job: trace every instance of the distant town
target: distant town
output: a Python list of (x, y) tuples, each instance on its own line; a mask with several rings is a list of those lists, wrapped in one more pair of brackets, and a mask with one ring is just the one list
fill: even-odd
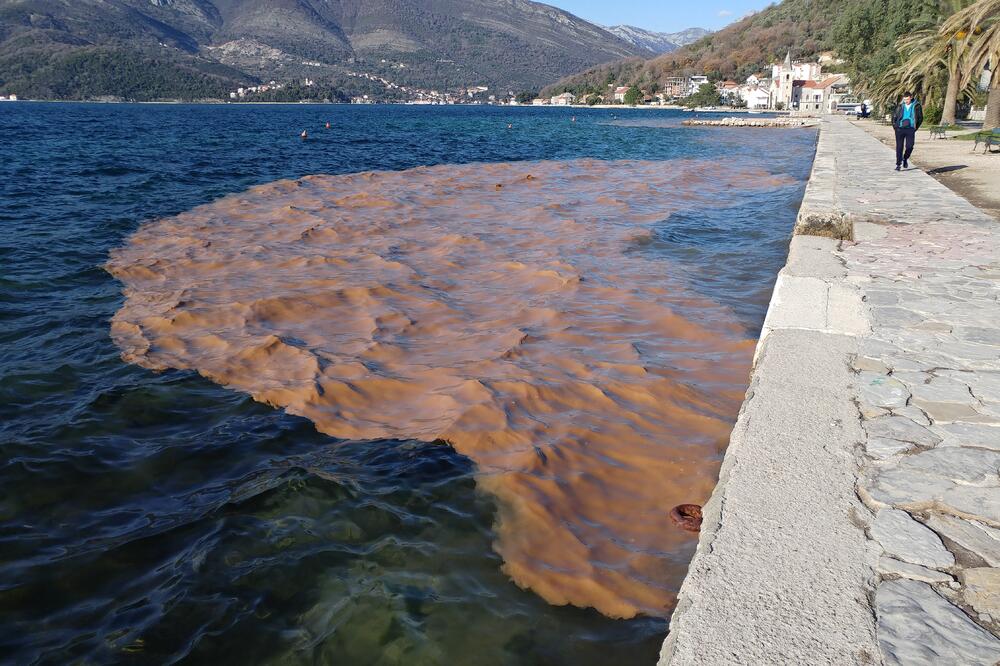
[[(771, 71), (752, 74), (743, 81), (726, 80), (712, 81), (706, 74), (667, 78), (651, 89), (610, 84), (606, 92), (577, 95), (568, 91), (544, 97), (531, 93), (511, 91), (494, 92), (484, 85), (473, 85), (446, 91), (401, 85), (374, 74), (348, 71), (347, 75), (385, 88), (385, 94), (361, 94), (348, 98), (354, 104), (398, 103), (424, 105), (478, 104), (513, 106), (600, 106), (611, 105), (676, 107), (711, 94), (712, 103), (702, 106), (721, 106), (761, 111), (795, 110), (804, 112), (829, 113), (851, 108), (859, 103), (852, 94), (850, 80), (845, 74), (824, 73), (824, 65), (835, 67), (841, 63), (830, 54), (821, 55), (816, 61), (794, 61), (789, 53), (783, 61), (772, 64)], [(300, 101), (315, 100), (303, 94), (323, 84), (307, 77), (286, 82), (273, 80), (256, 85), (239, 87), (229, 92), (227, 102), (238, 103), (266, 101), (269, 94), (294, 89), (303, 96)], [(17, 94), (0, 95), (0, 101), (18, 101)]]
[(700, 75), (666, 78), (655, 90), (610, 84), (605, 95), (593, 94), (579, 97), (568, 91), (549, 97), (536, 97), (530, 103), (535, 106), (556, 106), (610, 104), (669, 106), (681, 104), (706, 92), (712, 92), (719, 105), (754, 110), (793, 110), (821, 113), (832, 113), (859, 104), (852, 94), (850, 79), (845, 75), (837, 73), (824, 74), (824, 65), (836, 66), (842, 63), (829, 54), (823, 55), (816, 61), (807, 62), (793, 61), (790, 52), (783, 61), (772, 65), (771, 71), (751, 74), (742, 82), (731, 80), (711, 81), (708, 76)]
[[(824, 65), (836, 67), (840, 62), (827, 53), (814, 61), (793, 61), (790, 52), (783, 61), (772, 64), (771, 71), (752, 74), (741, 82), (730, 80), (711, 81), (705, 74), (668, 78), (654, 90), (610, 84), (604, 94), (577, 95), (568, 91), (545, 97), (511, 91), (491, 92), (487, 86), (477, 85), (450, 91), (430, 90), (404, 86), (372, 74), (351, 72), (350, 76), (361, 78), (385, 87), (394, 96), (391, 100), (372, 94), (356, 95), (349, 100), (355, 104), (371, 104), (392, 101), (410, 104), (481, 104), (515, 106), (586, 106), (609, 105), (650, 106), (676, 106), (704, 92), (707, 86), (717, 94), (718, 106), (766, 111), (795, 110), (807, 112), (828, 113), (852, 107), (859, 103), (852, 94), (850, 80), (845, 74), (824, 73)], [(284, 88), (285, 84), (271, 81), (267, 84), (239, 88), (229, 94), (230, 102), (253, 101), (255, 95)], [(300, 82), (306, 88), (316, 85), (314, 80), (307, 78)]]

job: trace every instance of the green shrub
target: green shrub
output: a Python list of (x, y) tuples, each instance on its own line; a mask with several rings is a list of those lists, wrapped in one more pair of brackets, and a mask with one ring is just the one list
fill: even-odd
[(923, 109), (924, 117), (924, 123), (927, 124), (936, 125), (940, 123), (943, 113), (943, 109), (934, 104), (930, 104)]

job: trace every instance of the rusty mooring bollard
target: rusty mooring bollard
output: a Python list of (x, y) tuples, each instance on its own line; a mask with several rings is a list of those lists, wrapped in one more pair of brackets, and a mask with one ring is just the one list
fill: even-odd
[(694, 504), (681, 504), (673, 508), (670, 512), (670, 517), (673, 523), (678, 527), (684, 530), (692, 532), (699, 532), (702, 521), (702, 507)]

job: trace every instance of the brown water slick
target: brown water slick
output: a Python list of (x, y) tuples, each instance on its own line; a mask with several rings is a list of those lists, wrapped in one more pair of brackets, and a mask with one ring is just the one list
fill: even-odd
[(682, 208), (710, 206), (718, 189), (783, 184), (767, 174), (697, 162), (573, 162), (455, 165), (275, 182), (144, 226), (109, 260), (108, 269), (124, 283), (126, 302), (113, 319), (112, 334), (127, 360), (152, 369), (184, 368), (313, 421), (321, 432), (340, 438), (444, 440), (477, 463), (480, 487), (498, 499), (496, 548), (511, 579), (555, 604), (576, 604), (616, 617), (669, 614), (697, 536), (672, 526), (670, 507), (709, 498), (723, 448), (742, 398), (754, 344), (728, 309), (690, 292), (671, 272), (670, 261), (643, 250), (654, 225)]

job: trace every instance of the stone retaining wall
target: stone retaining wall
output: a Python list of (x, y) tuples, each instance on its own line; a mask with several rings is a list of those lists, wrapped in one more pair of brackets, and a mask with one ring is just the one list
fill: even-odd
[(716, 490), (704, 510), (703, 530), (663, 647), (660, 664), (995, 664), (1000, 659), (1000, 384), (1000, 231), (995, 221), (918, 170), (894, 172), (892, 151), (840, 117), (823, 120), (815, 161), (785, 266), (779, 275), (760, 338), (747, 398), (733, 431)]

